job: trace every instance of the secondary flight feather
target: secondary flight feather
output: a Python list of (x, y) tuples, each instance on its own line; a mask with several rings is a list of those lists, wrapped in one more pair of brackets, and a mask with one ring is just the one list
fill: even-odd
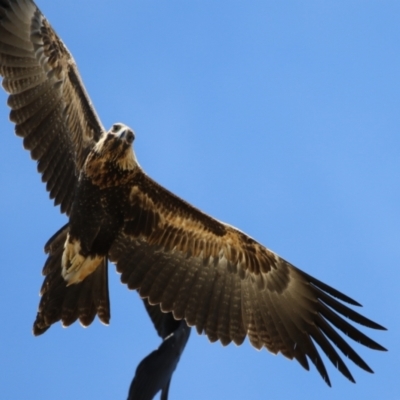
[(15, 123), (15, 131), (36, 163), (50, 196), (70, 220), (45, 245), (48, 258), (42, 272), (45, 276), (38, 313), (34, 325), (34, 335), (42, 334), (54, 323), (61, 320), (66, 327), (79, 319), (83, 325), (89, 325), (97, 315), (105, 324), (110, 320), (107, 274), (107, 260), (115, 264), (123, 282), (131, 289), (135, 289), (152, 304), (159, 304), (163, 312), (172, 312), (176, 319), (182, 319), (213, 341), (241, 344), (247, 336), (254, 347), (267, 349), (298, 361), (304, 368), (309, 369), (309, 360), (314, 364), (324, 380), (330, 385), (330, 380), (315, 342), (344, 376), (355, 382), (337, 349), (362, 369), (373, 372), (337, 330), (354, 340), (372, 349), (386, 350), (353, 326), (349, 320), (373, 329), (385, 329), (344, 304), (359, 305), (356, 301), (298, 269), (238, 229), (214, 219), (187, 203), (159, 185), (144, 173), (133, 150), (134, 131), (122, 123), (116, 123), (107, 131), (100, 122), (82, 82), (74, 59), (35, 4), (29, 0), (0, 0), (0, 73), (3, 77), (3, 88), (10, 93), (8, 104), (11, 109), (10, 119)]

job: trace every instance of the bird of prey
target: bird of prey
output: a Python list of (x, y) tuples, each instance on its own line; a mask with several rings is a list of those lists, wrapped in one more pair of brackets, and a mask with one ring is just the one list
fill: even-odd
[(3, 87), (9, 94), (8, 102), (17, 135), (23, 138), (24, 147), (29, 150), (52, 198), (70, 220), (49, 241), (45, 247), (48, 257), (43, 270), (45, 277), (41, 292), (42, 296), (34, 326), (34, 335), (40, 335), (59, 319), (66, 327), (78, 319), (83, 325), (88, 326), (96, 316), (107, 324), (110, 318), (107, 279), (107, 260), (115, 264), (123, 282), (131, 289), (135, 289), (154, 306), (158, 304), (163, 312), (172, 312), (175, 319), (183, 319), (200, 333), (205, 333), (212, 342), (219, 340), (224, 346), (234, 341), (238, 346), (247, 338), (256, 349), (264, 348), (296, 360), (308, 371), (310, 360), (328, 385), (330, 380), (315, 342), (338, 370), (353, 383), (353, 377), (337, 349), (365, 371), (373, 371), (337, 331), (372, 349), (386, 350), (353, 326), (350, 321), (375, 329), (385, 329), (348, 307), (360, 305), (349, 297), (297, 268), (238, 229), (212, 218), (171, 193), (147, 176), (140, 166), (133, 150), (134, 131), (122, 123), (116, 123), (107, 131), (101, 123), (80, 78), (76, 64), (68, 50), (32, 0), (0, 0), (0, 72), (3, 77)]

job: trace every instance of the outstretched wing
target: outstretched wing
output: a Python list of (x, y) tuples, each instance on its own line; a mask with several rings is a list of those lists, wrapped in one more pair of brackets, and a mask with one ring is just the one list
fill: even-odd
[(79, 75), (76, 64), (65, 46), (32, 0), (0, 0), (0, 73), (3, 77), (3, 86), (10, 95), (7, 102), (11, 109), (10, 119), (16, 124), (15, 133), (24, 138), (24, 147), (30, 151), (32, 158), (38, 161), (38, 170), (41, 174), (51, 198), (55, 198), (55, 205), (60, 204), (63, 212), (69, 212), (79, 171), (89, 150), (98, 139), (104, 130), (93, 108)]
[(370, 348), (380, 350), (384, 348), (353, 327), (342, 315), (355, 322), (377, 330), (384, 328), (359, 314), (335, 299), (355, 305), (360, 305), (338, 291), (301, 271), (243, 233), (204, 214), (169, 192), (140, 172), (130, 193), (129, 202), (125, 209), (126, 217), (124, 228), (110, 250), (110, 258), (116, 265), (122, 281), (131, 289), (138, 289), (141, 296), (148, 298), (150, 304), (160, 304), (164, 312), (172, 311), (176, 319), (185, 319), (190, 326), (196, 326), (199, 333), (204, 332), (211, 341), (220, 340), (225, 346), (232, 341), (240, 345), (248, 335), (251, 344), (257, 348), (265, 347), (273, 353), (281, 353), (291, 359), (295, 358), (304, 368), (309, 369), (307, 358), (312, 361), (325, 381), (330, 385), (330, 380), (315, 343), (319, 345), (334, 365), (350, 380), (354, 379), (334, 346), (364, 370), (373, 372), (368, 366), (333, 327), (341, 331), (354, 340)]

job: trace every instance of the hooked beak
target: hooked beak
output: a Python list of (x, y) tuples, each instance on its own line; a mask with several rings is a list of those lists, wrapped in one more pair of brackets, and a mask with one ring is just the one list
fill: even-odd
[(132, 144), (132, 143), (134, 140), (134, 134), (132, 130), (127, 128), (123, 130), (122, 131), (119, 135), (120, 140), (121, 139), (124, 139), (128, 144)]

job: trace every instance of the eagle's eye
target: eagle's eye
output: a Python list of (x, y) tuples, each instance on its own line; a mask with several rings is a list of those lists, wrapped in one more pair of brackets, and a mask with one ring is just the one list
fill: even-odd
[(116, 133), (120, 130), (121, 126), (118, 124), (114, 124), (112, 127), (111, 131), (114, 133)]

